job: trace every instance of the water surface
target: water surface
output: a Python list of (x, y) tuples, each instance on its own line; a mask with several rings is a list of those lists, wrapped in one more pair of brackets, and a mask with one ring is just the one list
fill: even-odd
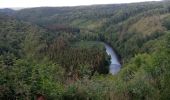
[(121, 67), (121, 65), (116, 54), (112, 48), (112, 46), (111, 48), (108, 44), (104, 43), (106, 50), (107, 54), (111, 56), (111, 60), (110, 58), (111, 64), (109, 66), (109, 72), (114, 75), (115, 74), (119, 72)]

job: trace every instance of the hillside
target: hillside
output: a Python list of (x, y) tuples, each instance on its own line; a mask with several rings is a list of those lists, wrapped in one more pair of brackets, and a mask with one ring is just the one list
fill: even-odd
[[(149, 2), (126, 4), (95, 5), (89, 6), (65, 7), (46, 7), (32, 8), (9, 12), (11, 10), (0, 10), (0, 74), (0, 99), (5, 100), (24, 99), (28, 100), (33, 99), (40, 95), (50, 100), (130, 100), (169, 100), (170, 80), (170, 33), (170, 1), (161, 1), (159, 2)], [(106, 54), (103, 42), (107, 43), (113, 47), (120, 59), (122, 67), (119, 73), (115, 75), (109, 74), (110, 57)]]
[[(169, 6), (170, 2), (169, 1), (165, 1), (163, 2), (150, 2), (138, 3), (128, 4), (106, 5), (100, 5), (88, 6), (72, 7), (50, 8), (40, 8), (24, 9), (17, 12), (16, 13), (16, 18), (20, 19), (21, 20), (32, 22), (46, 28), (50, 30), (54, 30), (58, 31), (58, 28), (62, 27), (66, 27), (79, 28), (83, 36), (86, 32), (88, 36), (95, 38), (99, 40), (103, 40), (111, 44), (117, 51), (121, 52), (120, 54), (124, 59), (134, 56), (139, 50), (143, 44), (144, 43), (140, 43), (141, 40), (142, 42), (147, 38), (152, 37), (153, 33), (160, 34), (158, 33), (166, 30), (165, 28), (161, 26), (162, 20), (168, 16), (169, 12)], [(128, 44), (132, 44), (130, 43), (135, 44), (136, 46), (135, 50), (132, 49), (134, 48), (129, 49)], [(139, 37), (141, 39), (133, 39)], [(138, 44), (136, 45), (136, 41)], [(95, 33), (95, 37), (94, 36)]]

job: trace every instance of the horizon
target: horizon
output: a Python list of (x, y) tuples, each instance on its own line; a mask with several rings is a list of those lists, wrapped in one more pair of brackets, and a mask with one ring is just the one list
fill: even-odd
[(48, 2), (44, 0), (43, 1), (41, 0), (26, 2), (27, 1), (23, 2), (23, 0), (21, 3), (21, 0), (13, 0), (13, 2), (11, 2), (8, 0), (2, 0), (0, 4), (0, 9), (9, 8), (16, 10), (18, 10), (26, 8), (44, 7), (69, 7), (84, 6), (100, 5), (109, 4), (126, 4), (133, 3), (148, 2), (161, 1), (163, 0), (126, 0), (128, 1), (118, 0), (113, 1), (111, 0), (105, 0), (104, 2), (101, 0), (97, 0), (99, 1), (94, 0), (93, 2), (90, 2), (90, 0), (84, 1), (86, 2), (81, 2), (77, 0), (73, 0), (70, 2), (66, 1), (68, 2), (64, 1), (65, 2), (61, 1), (63, 2), (56, 2), (59, 0), (48, 0)]

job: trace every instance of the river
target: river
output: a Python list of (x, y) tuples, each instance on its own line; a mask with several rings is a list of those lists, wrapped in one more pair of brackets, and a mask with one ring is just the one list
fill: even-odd
[(114, 75), (115, 74), (119, 72), (121, 67), (121, 65), (116, 54), (112, 48), (112, 47), (105, 43), (104, 43), (106, 50), (107, 54), (111, 56), (111, 60), (110, 58), (111, 64), (109, 66), (109, 72)]

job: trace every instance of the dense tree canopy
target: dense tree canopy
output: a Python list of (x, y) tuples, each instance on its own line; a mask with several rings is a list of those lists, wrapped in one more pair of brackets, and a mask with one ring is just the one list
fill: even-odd
[[(61, 7), (57, 8), (53, 7), (44, 7), (25, 9), (15, 11), (8, 9), (4, 9), (0, 10), (0, 99), (5, 100), (13, 100), (17, 99), (22, 100), (33, 100), (40, 96), (50, 100), (90, 100), (169, 100), (170, 91), (170, 25), (170, 1), (162, 1), (160, 2), (150, 2), (127, 4), (103, 5), (72, 7)], [(113, 76), (109, 74), (110, 57), (106, 54), (103, 42), (105, 42), (112, 46), (120, 57), (120, 61), (123, 66), (119, 73)]]

